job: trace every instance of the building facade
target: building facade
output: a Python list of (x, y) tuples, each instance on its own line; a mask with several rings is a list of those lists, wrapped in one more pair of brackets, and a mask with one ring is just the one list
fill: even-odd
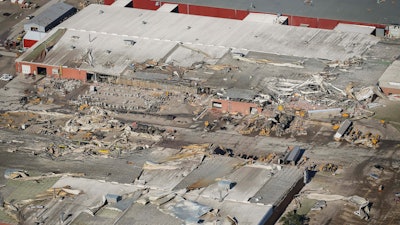
[[(400, 20), (400, 14), (396, 13), (400, 10), (400, 5), (394, 5), (387, 2), (382, 2), (378, 3), (374, 1), (368, 2), (359, 0), (347, 1), (342, 0), (336, 1), (323, 0), (314, 3), (308, 0), (295, 2), (289, 0), (273, 1), (267, 1), (255, 0), (251, 1), (237, 0), (230, 1), (226, 0), (211, 1), (189, 0), (180, 0), (182, 1), (172, 0), (165, 1), (159, 0), (139, 0), (133, 2), (133, 7), (143, 9), (156, 10), (165, 4), (178, 4), (178, 13), (243, 20), (249, 13), (254, 12), (287, 16), (288, 18), (288, 25), (328, 29), (334, 29), (339, 23), (365, 25), (366, 26), (373, 26), (379, 29), (383, 29), (390, 24), (398, 24)], [(113, 0), (109, 0), (106, 4), (112, 4)]]

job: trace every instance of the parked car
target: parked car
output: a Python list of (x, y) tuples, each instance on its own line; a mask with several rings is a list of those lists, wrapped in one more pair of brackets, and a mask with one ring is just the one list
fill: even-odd
[(31, 20), (34, 16), (32, 15), (28, 15), (28, 17), (27, 15), (25, 19), (27, 20)]
[(2, 77), (1, 75), (0, 80), (5, 81), (9, 81), (13, 79), (13, 76), (9, 74), (2, 74)]

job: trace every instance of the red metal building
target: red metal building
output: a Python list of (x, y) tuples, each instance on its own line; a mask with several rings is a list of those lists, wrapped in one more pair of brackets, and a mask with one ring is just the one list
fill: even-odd
[(32, 47), (35, 43), (39, 41), (45, 37), (47, 33), (31, 31), (30, 32), (29, 30), (23, 38), (23, 46), (24, 48), (28, 48)]
[(111, 5), (116, 1), (114, 0), (104, 0), (103, 4), (106, 5)]
[(243, 20), (250, 12), (266, 13), (269, 14), (279, 14), (288, 17), (288, 25), (328, 29), (334, 29), (339, 23), (365, 25), (380, 28), (384, 28), (390, 24), (394, 24), (400, 20), (400, 13), (397, 13), (400, 9), (399, 5), (379, 4), (373, 1), (367, 3), (361, 0), (353, 0), (349, 1), (341, 0), (336, 1), (322, 0), (315, 3), (307, 3), (302, 1), (296, 2), (288, 0), (273, 0), (267, 1), (255, 0), (251, 1), (237, 0), (230, 1), (226, 0), (209, 1), (189, 0), (170, 0), (166, 1), (160, 0), (135, 0), (132, 7), (144, 9), (156, 10), (164, 4), (169, 3), (178, 5), (178, 12), (186, 14), (226, 18)]

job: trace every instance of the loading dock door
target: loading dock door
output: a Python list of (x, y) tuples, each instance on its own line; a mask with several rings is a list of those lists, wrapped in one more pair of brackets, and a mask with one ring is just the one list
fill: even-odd
[(25, 74), (31, 74), (31, 69), (30, 65), (22, 65), (22, 73)]

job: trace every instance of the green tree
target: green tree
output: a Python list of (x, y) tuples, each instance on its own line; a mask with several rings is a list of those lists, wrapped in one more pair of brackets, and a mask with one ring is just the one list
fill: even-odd
[(296, 211), (293, 211), (289, 212), (280, 219), (280, 222), (283, 222), (284, 225), (303, 225), (304, 221), (305, 221), (305, 217), (304, 215), (300, 215), (295, 212)]

